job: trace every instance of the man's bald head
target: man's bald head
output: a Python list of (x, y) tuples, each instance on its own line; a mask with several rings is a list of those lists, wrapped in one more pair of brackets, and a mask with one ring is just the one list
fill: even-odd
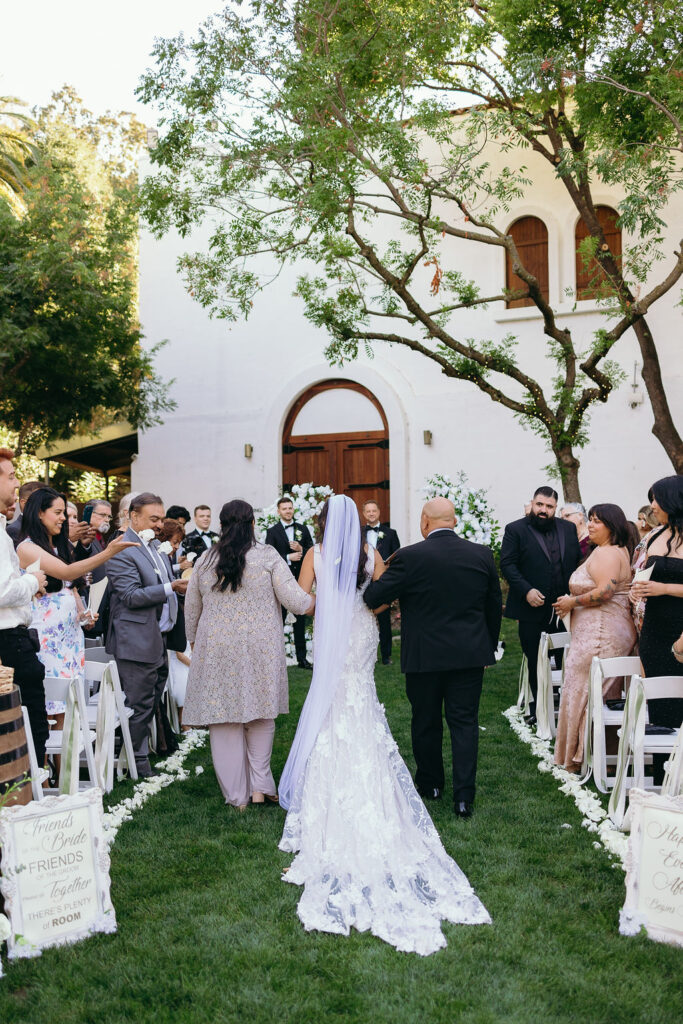
[(456, 522), (455, 509), (453, 503), (445, 497), (435, 497), (426, 502), (423, 507), (420, 526), (422, 535), (426, 537), (429, 533), (437, 529), (454, 529)]

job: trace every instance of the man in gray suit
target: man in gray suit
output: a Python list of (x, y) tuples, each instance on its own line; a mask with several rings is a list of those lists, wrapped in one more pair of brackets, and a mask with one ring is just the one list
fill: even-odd
[(127, 702), (134, 712), (130, 720), (130, 729), (139, 777), (147, 777), (153, 774), (149, 760), (148, 736), (150, 725), (166, 684), (168, 669), (165, 635), (171, 630), (176, 620), (178, 605), (177, 594), (185, 594), (187, 581), (173, 579), (166, 559), (157, 552), (158, 542), (156, 538), (164, 520), (164, 506), (160, 497), (144, 491), (132, 500), (130, 506), (130, 525), (123, 539), (135, 542), (140, 546), (131, 548), (107, 562), (107, 573), (111, 590), (111, 604), (106, 650), (115, 657)]

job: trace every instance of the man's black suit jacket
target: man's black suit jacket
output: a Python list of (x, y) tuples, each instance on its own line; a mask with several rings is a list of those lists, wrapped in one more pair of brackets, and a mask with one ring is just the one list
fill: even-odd
[(7, 535), (10, 536), (15, 548), (18, 546), (21, 538), (21, 531), (23, 515), (21, 513), (18, 517), (10, 523), (7, 524), (6, 531)]
[[(207, 549), (205, 542), (199, 530), (196, 528), (185, 535), (182, 543), (182, 547), (184, 554), (193, 553), (199, 558)], [(219, 535), (214, 531), (213, 530), (201, 531), (208, 534), (213, 544), (214, 540)]]
[[(291, 552), (289, 540), (282, 523), (278, 522), (267, 529), (265, 543), (272, 545), (286, 561)], [(313, 540), (307, 526), (294, 521), (290, 524), (294, 527), (294, 538), (302, 547), (302, 559), (296, 562), (289, 563), (289, 567), (297, 580), (298, 578), (305, 553), (313, 546)], [(301, 537), (296, 536), (300, 533)]]
[(400, 549), (382, 577), (369, 585), (364, 594), (365, 603), (372, 609), (399, 597), (401, 613), (401, 668), (404, 673), (435, 672), (486, 666), (494, 663), (502, 615), (501, 591), (493, 556), (489, 548), (460, 538), (451, 530), (440, 530), (432, 533), (422, 542)]
[[(376, 548), (385, 563), (391, 555), (400, 549), (400, 543), (397, 532), (387, 524), (379, 524), (377, 528), (378, 534)], [(365, 537), (370, 526), (363, 526), (363, 536)], [(378, 536), (381, 532), (382, 536)]]
[[(550, 554), (543, 533), (533, 528), (527, 517), (506, 525), (502, 544), (500, 561), (502, 574), (510, 585), (505, 612), (506, 617), (520, 621), (539, 622), (548, 621), (551, 613), (552, 598), (567, 593), (569, 578), (582, 558), (575, 525), (555, 518), (561, 559), (562, 588), (559, 595), (551, 595), (552, 584)], [(532, 589), (537, 589), (546, 596), (545, 604), (536, 608), (530, 606), (525, 595)]]

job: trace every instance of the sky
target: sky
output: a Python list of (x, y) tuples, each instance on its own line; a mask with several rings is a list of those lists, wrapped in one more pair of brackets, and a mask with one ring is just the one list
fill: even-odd
[(135, 99), (134, 92), (141, 74), (152, 62), (149, 55), (156, 37), (175, 36), (181, 31), (191, 38), (201, 22), (227, 5), (223, 0), (117, 0), (113, 3), (100, 0), (24, 0), (23, 4), (5, 1), (0, 3), (0, 96), (17, 96), (31, 106), (47, 104), (52, 92), (65, 84), (72, 85), (90, 110), (99, 115), (108, 109), (132, 111), (148, 124), (154, 124), (154, 113)]

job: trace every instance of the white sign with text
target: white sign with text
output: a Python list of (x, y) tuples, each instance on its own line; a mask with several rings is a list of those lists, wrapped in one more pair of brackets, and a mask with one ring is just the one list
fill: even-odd
[(620, 933), (627, 935), (637, 934), (643, 926), (650, 937), (656, 940), (683, 946), (683, 797), (669, 797), (633, 788), (629, 797), (629, 811), (633, 817), (626, 863), (627, 874), (626, 885), (627, 891), (625, 903), (620, 915)]
[(43, 947), (78, 941), (94, 932), (116, 932), (116, 918), (109, 891), (109, 856), (102, 828), (102, 794), (100, 789), (91, 789), (73, 796), (48, 797), (25, 806), (13, 806), (0, 810), (0, 845), (2, 855), (0, 885), (12, 930), (8, 943), (8, 957), (38, 956)]

